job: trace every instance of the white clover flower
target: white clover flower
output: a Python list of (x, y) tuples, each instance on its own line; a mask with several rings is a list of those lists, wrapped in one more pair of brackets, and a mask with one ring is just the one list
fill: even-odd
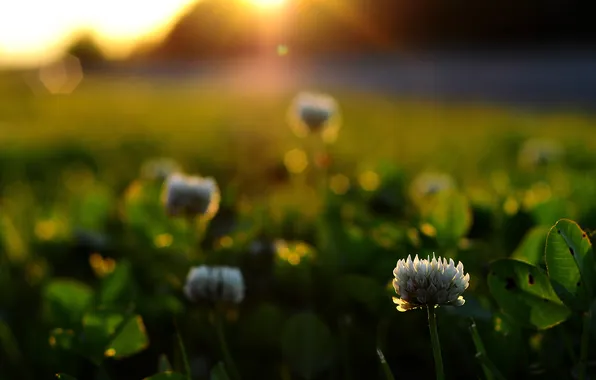
[(192, 267), (187, 276), (184, 292), (189, 301), (196, 302), (202, 301), (215, 302), (221, 301), (238, 304), (244, 299), (245, 291), (244, 279), (241, 271), (237, 268), (225, 266), (217, 266), (213, 267), (202, 265), (204, 266)]
[(413, 262), (410, 255), (405, 259), (399, 260), (393, 272), (394, 276), (393, 284), (395, 291), (399, 297), (394, 297), (393, 302), (398, 305), (396, 310), (405, 311), (426, 306), (433, 307), (440, 305), (447, 305), (462, 306), (465, 302), (462, 294), (468, 288), (470, 276), (464, 273), (463, 263), (459, 262), (456, 266), (452, 258), (447, 263), (447, 259), (435, 258), (434, 253), (432, 258), (420, 260), (417, 254)]
[(450, 190), (455, 188), (455, 181), (449, 174), (434, 172), (425, 172), (418, 175), (413, 181), (411, 190), (417, 198), (435, 194), (443, 191)]
[(141, 169), (141, 174), (143, 178), (160, 180), (164, 180), (172, 174), (177, 173), (181, 171), (180, 167), (176, 161), (170, 158), (155, 158), (151, 159), (144, 163)]
[(339, 109), (336, 100), (329, 95), (323, 94), (306, 92), (302, 92), (295, 97), (290, 113), (291, 118), (290, 122), (295, 132), (298, 136), (303, 137), (311, 133), (321, 133), (326, 140), (331, 141), (335, 139), (339, 128)]
[(534, 167), (548, 164), (557, 161), (563, 153), (563, 147), (556, 141), (552, 140), (535, 138), (536, 139), (530, 139), (525, 142), (520, 150), (518, 160), (521, 166), (530, 167)]
[(163, 200), (164, 200), (166, 211), (169, 215), (174, 216), (182, 215), (189, 216), (201, 216), (210, 219), (215, 215), (219, 208), (219, 204), (221, 196), (217, 184), (213, 178), (204, 178), (196, 176), (185, 176), (182, 174), (176, 173), (169, 176), (164, 184)]

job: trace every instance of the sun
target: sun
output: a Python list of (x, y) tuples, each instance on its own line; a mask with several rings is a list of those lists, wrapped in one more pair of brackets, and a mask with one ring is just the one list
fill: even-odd
[(263, 9), (270, 9), (279, 7), (283, 5), (286, 1), (287, 0), (248, 0), (249, 3), (253, 4), (253, 5)]

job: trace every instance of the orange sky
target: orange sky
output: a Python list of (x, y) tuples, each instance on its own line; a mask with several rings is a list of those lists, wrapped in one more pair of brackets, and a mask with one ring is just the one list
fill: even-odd
[(115, 58), (124, 56), (131, 51), (137, 40), (149, 41), (161, 38), (185, 10), (198, 0), (2, 0), (0, 4), (0, 66), (26, 66), (48, 61), (59, 55), (78, 33), (88, 29), (96, 37), (101, 48), (109, 56)]

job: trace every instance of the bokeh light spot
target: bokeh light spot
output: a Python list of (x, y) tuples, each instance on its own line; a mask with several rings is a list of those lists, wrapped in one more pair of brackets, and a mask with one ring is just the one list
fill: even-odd
[(372, 171), (368, 170), (360, 174), (358, 180), (360, 185), (364, 190), (369, 191), (375, 191), (380, 185), (380, 179), (378, 174)]
[(504, 212), (508, 215), (513, 215), (517, 213), (519, 209), (519, 202), (514, 198), (510, 196), (506, 200), (503, 206), (503, 208)]
[(308, 159), (306, 154), (303, 150), (299, 149), (292, 149), (286, 153), (284, 159), (284, 163), (288, 171), (294, 174), (298, 174), (302, 172), (307, 168), (308, 164)]
[(71, 55), (70, 55), (61, 60), (40, 68), (39, 73), (39, 79), (46, 89), (53, 94), (69, 94), (76, 89), (83, 79), (83, 71), (79, 59)]
[(173, 241), (173, 237), (171, 234), (167, 233), (157, 235), (154, 239), (154, 243), (157, 248), (165, 248), (171, 245)]
[(331, 189), (335, 194), (339, 195), (343, 195), (349, 190), (350, 186), (350, 181), (348, 177), (342, 174), (337, 174), (330, 178), (329, 185)]

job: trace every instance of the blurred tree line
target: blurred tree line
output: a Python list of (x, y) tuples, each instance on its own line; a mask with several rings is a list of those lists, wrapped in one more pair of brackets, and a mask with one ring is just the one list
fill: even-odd
[(272, 52), (278, 44), (287, 45), (294, 54), (378, 52), (430, 48), (510, 48), (558, 44), (594, 46), (596, 28), (591, 16), (596, 8), (593, 2), (578, 0), (415, 0), (291, 0), (283, 13), (264, 15), (257, 8), (245, 5), (239, 0), (201, 0), (180, 19), (160, 45), (140, 50), (133, 59), (154, 61), (167, 60), (191, 60), (203, 58), (232, 57), (255, 53), (264, 48)]

